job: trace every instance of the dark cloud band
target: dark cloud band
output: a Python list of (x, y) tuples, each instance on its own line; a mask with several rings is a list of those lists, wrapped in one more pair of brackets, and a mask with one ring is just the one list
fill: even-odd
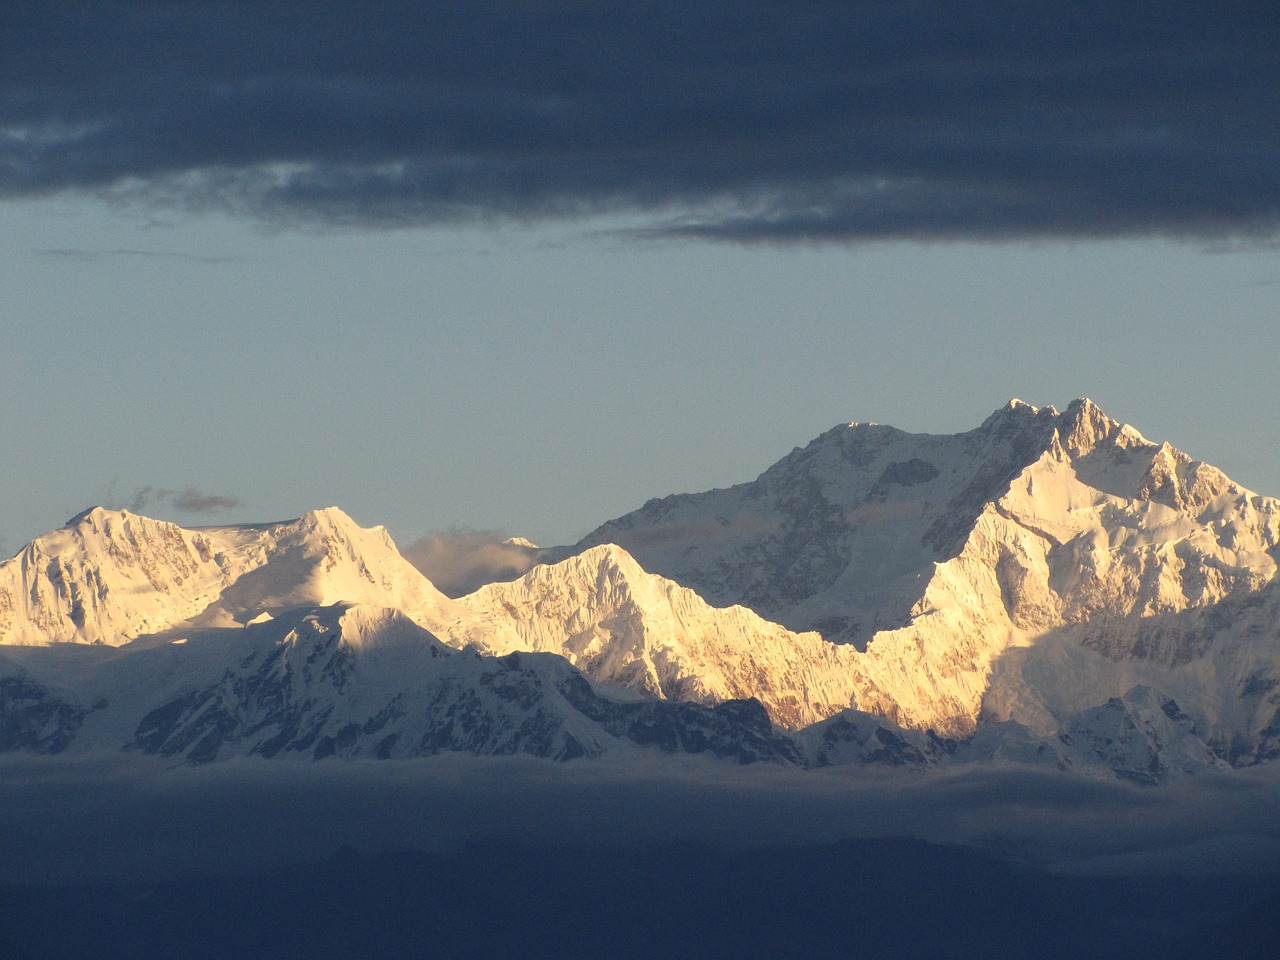
[(129, 193), (195, 207), (222, 207), (276, 220), (380, 226), (466, 221), (493, 216), (536, 218), (622, 211), (646, 215), (658, 232), (745, 240), (1138, 235), (1273, 237), (1280, 223), (1280, 13), (1268, 0), (1201, 3), (998, 0), (980, 3), (906, 2), (592, 2), (391, 3), (195, 2), (176, 4), (83, 0), (56, 4), (17, 2), (0, 15), (0, 197), (39, 196), (70, 189)]

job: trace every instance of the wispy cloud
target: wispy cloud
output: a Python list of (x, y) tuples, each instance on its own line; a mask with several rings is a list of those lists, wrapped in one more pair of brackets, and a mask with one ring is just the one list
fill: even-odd
[(1275, 237), (1280, 222), (1280, 23), (1271, 4), (1249, 0), (1174, 5), (1149, 0), (1042, 3), (1002, 0), (973, 4), (919, 0), (891, 4), (821, 0), (600, 0), (590, 3), (507, 0), (373, 5), (333, 0), (311, 6), (305, 19), (284, 0), (178, 5), (82, 0), (58, 5), (8, 4), (0, 21), (0, 196), (22, 197), (80, 189), (187, 207), (223, 208), (282, 224), (348, 224), (374, 227), (625, 212), (648, 218), (650, 232), (741, 241), (843, 241), (885, 237), (981, 239), (1161, 235), (1206, 239)]
[(129, 505), (130, 509), (136, 513), (142, 513), (151, 505), (166, 504), (181, 512), (191, 514), (202, 514), (237, 508), (240, 504), (240, 500), (232, 497), (208, 494), (194, 487), (178, 490), (146, 486), (136, 491)]
[(34, 251), (35, 256), (43, 258), (88, 261), (104, 261), (122, 259), (147, 259), (151, 258), (210, 264), (242, 262), (243, 258), (217, 255), (200, 255), (171, 251), (162, 251), (127, 249), (119, 249), (48, 248)]

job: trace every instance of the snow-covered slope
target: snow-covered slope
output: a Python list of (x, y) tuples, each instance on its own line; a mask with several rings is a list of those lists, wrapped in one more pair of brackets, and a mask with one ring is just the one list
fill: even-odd
[(622, 699), (602, 694), (560, 656), (524, 653), (497, 658), (449, 648), (397, 611), (367, 606), (337, 604), (290, 609), (269, 620), (243, 627), (201, 630), (178, 642), (150, 640), (113, 648), (75, 644), (2, 648), (0, 652), (0, 749), (47, 753), (123, 750), (198, 763), (248, 756), (314, 759), (332, 757), (408, 758), (456, 750), (480, 755), (522, 753), (561, 761), (639, 745), (670, 752), (709, 753), (743, 762), (762, 760), (794, 762), (799, 756), (791, 742), (775, 733), (758, 702), (730, 702), (716, 707)]
[[(190, 530), (122, 511), (94, 508), (37, 540), (0, 569), (0, 649), (12, 661), (18, 645), (67, 647), (21, 661), (59, 665), (48, 678), (53, 687), (88, 671), (90, 687), (123, 670), (131, 702), (151, 702), (168, 675), (139, 674), (140, 666), (173, 659), (174, 678), (190, 687), (192, 676), (205, 678), (210, 687), (181, 695), (194, 698), (179, 731), (152, 732), (138, 741), (159, 751), (190, 750), (204, 757), (203, 737), (246, 723), (252, 731), (276, 721), (285, 727), (244, 746), (252, 753), (275, 749), (276, 737), (300, 750), (302, 718), (280, 719), (276, 707), (252, 722), (264, 678), (240, 675), (234, 689), (249, 700), (227, 702), (225, 671), (247, 670), (247, 662), (276, 668), (301, 656), (289, 653), (304, 637), (314, 647), (318, 636), (345, 637), (343, 649), (361, 647), (368, 630), (353, 613), (321, 630), (296, 611), (354, 604), (353, 609), (395, 610), (400, 622), (375, 629), (376, 636), (416, 631), (458, 648), (471, 646), (493, 655), (533, 649), (561, 653), (556, 645), (522, 643), (507, 610), (476, 607), (448, 599), (401, 556), (383, 528), (363, 529), (334, 507), (283, 523)], [(6, 716), (19, 718), (7, 741), (23, 748), (54, 748), (82, 718), (86, 702), (122, 699), (108, 692), (62, 701), (15, 667), (0, 691)], [(672, 737), (674, 717), (691, 731), (715, 718), (731, 737), (711, 750), (739, 751), (728, 713), (638, 703), (598, 710), (594, 698), (576, 686), (580, 707), (623, 740), (636, 722), (659, 742)], [(751, 696), (749, 682), (720, 683), (713, 694), (694, 695), (698, 679), (686, 671), (688, 697), (671, 687), (672, 700), (696, 700), (708, 706)], [(373, 685), (409, 684), (425, 664), (419, 655)], [(450, 690), (468, 690), (490, 674), (459, 675), (466, 660), (449, 660)], [(556, 756), (600, 752), (587, 738), (566, 734), (574, 744), (536, 748)], [(84, 644), (128, 648), (127, 669), (116, 665), (109, 653), (74, 650)], [(552, 702), (564, 701), (553, 690), (575, 672), (555, 656), (532, 662), (558, 662), (567, 672), (547, 688)], [(801, 678), (782, 678), (791, 684), (783, 691), (798, 702), (808, 694)], [(319, 677), (296, 678), (312, 669), (300, 660), (292, 682), (311, 689)], [(478, 752), (505, 749), (489, 740), (492, 724), (486, 720)], [(129, 731), (117, 729), (100, 742), (126, 742)], [(272, 647), (266, 639), (288, 631), (289, 643)], [(468, 730), (480, 722), (448, 714)], [(361, 729), (378, 722), (372, 713), (360, 721)], [(759, 712), (765, 734), (770, 738), (768, 714)], [(173, 648), (163, 655), (148, 652), (164, 643)], [(395, 697), (422, 697), (398, 688)], [(831, 647), (815, 635), (812, 645)], [(625, 684), (647, 694), (644, 684)], [(738, 630), (749, 645), (752, 633)], [(735, 619), (712, 610), (717, 619)]]
[(1147, 785), (1160, 783), (1170, 778), (1227, 766), (1195, 732), (1194, 724), (1175, 701), (1146, 686), (1138, 685), (1121, 697), (1112, 697), (1104, 704), (1082, 711), (1067, 718), (1057, 739), (1077, 764), (1096, 763), (1104, 765), (1121, 778)]
[(513, 583), (493, 583), (459, 601), (471, 608), (507, 620), (515, 628), (487, 651), (501, 654), (517, 649), (553, 652), (564, 656), (594, 679), (628, 687), (647, 697), (712, 704), (749, 697), (760, 699), (776, 723), (794, 730), (848, 708), (858, 687), (855, 650), (828, 642), (815, 632), (796, 634), (741, 607), (713, 608), (691, 590), (645, 571), (620, 547), (602, 544), (555, 565), (538, 566)]

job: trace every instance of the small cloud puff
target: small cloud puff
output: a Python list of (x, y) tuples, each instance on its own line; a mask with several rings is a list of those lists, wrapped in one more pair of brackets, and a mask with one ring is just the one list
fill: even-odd
[(498, 531), (452, 527), (432, 532), (404, 548), (401, 554), (449, 597), (461, 597), (488, 583), (514, 580), (532, 568), (539, 560), (541, 549), (520, 538), (510, 538)]

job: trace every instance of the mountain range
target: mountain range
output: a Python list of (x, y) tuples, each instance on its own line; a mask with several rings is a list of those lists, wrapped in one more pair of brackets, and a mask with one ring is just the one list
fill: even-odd
[(1245, 490), (1225, 474), (1110, 418), (1086, 399), (1060, 411), (1014, 400), (969, 433), (934, 437), (863, 422), (834, 427), (745, 484), (652, 500), (567, 547), (528, 550), (543, 562), (517, 578), (450, 599), (406, 560), (383, 528), (364, 529), (334, 507), (282, 523), (189, 528), (120, 511), (93, 507), (0, 564), (0, 750), (67, 754), (124, 751), (201, 764), (239, 756), (408, 758), (444, 752), (525, 753), (557, 760), (666, 751), (796, 766), (1030, 764), (1156, 783), (1201, 770), (1260, 764), (1280, 756), (1280, 502)]

